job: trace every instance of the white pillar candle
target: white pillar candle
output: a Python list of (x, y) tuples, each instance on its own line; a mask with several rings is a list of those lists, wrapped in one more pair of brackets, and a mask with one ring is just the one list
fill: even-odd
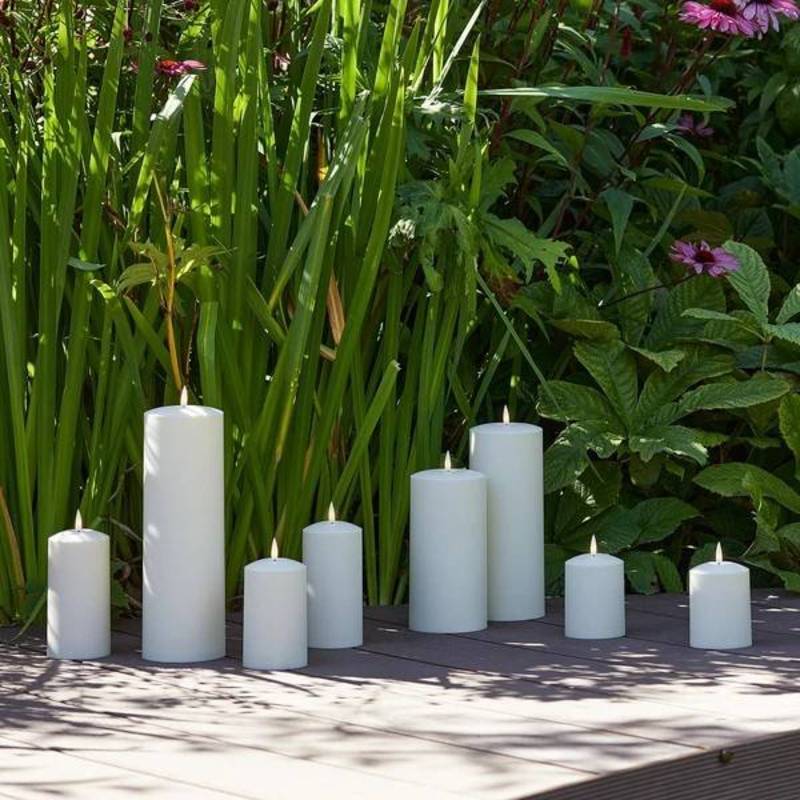
[(751, 646), (752, 640), (750, 597), (750, 570), (739, 564), (723, 560), (721, 545), (717, 544), (715, 561), (700, 564), (689, 571), (690, 612), (690, 645), (695, 648), (716, 649), (742, 648)]
[(510, 422), (505, 408), (503, 422), (478, 425), (471, 430), (470, 449), (470, 468), (486, 475), (488, 482), (488, 620), (493, 621), (513, 621), (539, 618), (545, 614), (544, 541), (543, 536), (543, 468), (542, 429), (535, 425)]
[(444, 468), (423, 471), (411, 475), (410, 517), (410, 584), (409, 621), (411, 630), (433, 633), (457, 633), (484, 629), (487, 624), (487, 482), (485, 476), (472, 470), (451, 468), (448, 454)]
[(602, 639), (622, 637), (625, 633), (624, 564), (622, 560), (608, 554), (598, 553), (596, 539), (592, 536), (590, 553), (577, 556), (566, 561), (564, 598), (565, 608), (565, 637), (580, 639)]
[(360, 646), (363, 642), (362, 528), (336, 519), (332, 503), (327, 521), (318, 522), (303, 529), (303, 560), (307, 568), (308, 592), (308, 645), (313, 648), (335, 649)]
[(48, 537), (47, 643), (47, 652), (50, 657), (60, 659), (84, 659), (101, 658), (110, 654), (110, 550), (109, 537), (104, 533), (82, 527), (81, 514), (77, 512), (74, 530), (65, 530)]
[(157, 408), (146, 412), (144, 421), (143, 594), (143, 631), (142, 652), (144, 659), (162, 662), (194, 662), (222, 658), (225, 654), (224, 478), (223, 412), (217, 409), (188, 404), (185, 388), (179, 405)]
[(271, 557), (247, 564), (244, 571), (243, 656), (243, 666), (250, 669), (265, 670), (301, 668), (307, 666), (307, 595), (306, 566), (294, 560), (278, 557), (277, 541), (273, 540)]

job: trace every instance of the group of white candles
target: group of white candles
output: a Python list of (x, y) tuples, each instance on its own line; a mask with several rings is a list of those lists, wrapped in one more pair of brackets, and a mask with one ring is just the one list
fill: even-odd
[[(511, 422), (505, 409), (502, 422), (476, 426), (470, 433), (470, 469), (453, 469), (448, 453), (444, 468), (422, 471), (411, 476), (410, 533), (410, 629), (425, 633), (459, 633), (484, 629), (490, 621), (534, 620), (545, 615), (542, 430), (534, 425)], [(216, 409), (188, 404), (185, 389), (180, 404), (147, 411), (144, 428), (143, 658), (158, 662), (199, 662), (225, 656), (223, 413)], [(362, 644), (362, 532), (360, 527), (336, 519), (332, 504), (327, 519), (302, 530), (303, 563), (280, 557), (274, 540), (270, 557), (246, 565), (244, 577), (243, 666), (254, 669), (291, 669), (306, 666), (309, 648), (348, 648)], [(110, 653), (110, 552), (108, 535), (83, 527), (78, 513), (74, 528), (49, 537), (48, 654), (55, 658), (78, 659), (100, 658)], [(718, 547), (717, 559), (690, 570), (690, 645), (703, 648), (737, 648), (751, 645), (749, 570), (723, 559)], [(599, 639), (625, 636), (624, 564), (614, 556), (599, 553), (593, 536), (590, 552), (565, 562), (565, 635), (572, 638)]]

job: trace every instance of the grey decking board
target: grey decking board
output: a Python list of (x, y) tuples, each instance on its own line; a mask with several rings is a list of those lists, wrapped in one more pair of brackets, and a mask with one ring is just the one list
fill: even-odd
[[(517, 798), (578, 779), (593, 771), (617, 771), (628, 763), (678, 764), (682, 755), (788, 728), (788, 719), (800, 709), (800, 696), (788, 683), (798, 677), (793, 637), (783, 638), (757, 625), (757, 648), (739, 653), (699, 653), (671, 640), (684, 638), (683, 597), (660, 598), (652, 613), (629, 602), (631, 630), (670, 641), (624, 640), (599, 644), (564, 641), (558, 628), (560, 610), (551, 602), (551, 616), (545, 621), (492, 627), (488, 632), (457, 637), (421, 637), (403, 631), (398, 610), (367, 609), (367, 643), (363, 649), (335, 652), (313, 651), (309, 669), (265, 677), (242, 670), (235, 657), (193, 668), (144, 664), (138, 656), (135, 624), (125, 620), (114, 638), (116, 653), (111, 662), (82, 662), (73, 672), (87, 687), (81, 692), (68, 683), (43, 698), (43, 702), (70, 705), (70, 714), (98, 714), (121, 720), (108, 709), (114, 705), (132, 712), (136, 706), (114, 694), (115, 677), (133, 693), (137, 685), (170, 700), (176, 719), (167, 720), (171, 737), (188, 739), (212, 723), (199, 713), (203, 705), (224, 721), (222, 740), (240, 755), (247, 742), (236, 742), (249, 728), (272, 718), (261, 711), (255, 698), (265, 698), (292, 723), (286, 731), (307, 726), (311, 740), (341, 730), (330, 742), (343, 748), (340, 765), (302, 761), (335, 776), (354, 757), (349, 749), (360, 743), (386, 742), (385, 764), (370, 762), (374, 773), (362, 775), (365, 786), (379, 774), (381, 790), (403, 784), (408, 768), (404, 759), (411, 751), (425, 772), (449, 763), (457, 793), (470, 797)], [(34, 676), (47, 669), (41, 637), (28, 637), (20, 653)], [(363, 695), (365, 720), (374, 717), (365, 734), (353, 737), (346, 726), (361, 725), (359, 700)], [(229, 653), (235, 654), (242, 631), (235, 617), (229, 624)], [(414, 783), (417, 796), (434, 797), (444, 787)], [(768, 601), (755, 596), (754, 620), (771, 613)], [(162, 783), (181, 771), (171, 762), (156, 779)], [(778, 675), (758, 686), (765, 660)], [(158, 703), (146, 708), (145, 723), (158, 723)], [(496, 765), (496, 778), (469, 761)], [(421, 743), (422, 750), (400, 744), (399, 735)], [(290, 755), (285, 756), (290, 765), (280, 774), (294, 781)], [(432, 740), (418, 735), (428, 726), (435, 734)], [(574, 791), (601, 783), (575, 783)], [(124, 758), (115, 767), (126, 769)]]

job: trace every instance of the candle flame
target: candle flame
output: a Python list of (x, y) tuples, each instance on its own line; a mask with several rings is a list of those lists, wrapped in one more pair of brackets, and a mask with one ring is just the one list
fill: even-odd
[(277, 539), (273, 537), (271, 548), (271, 552), (270, 554), (272, 559), (275, 560), (278, 558), (279, 554), (278, 544)]
[(332, 500), (329, 505), (328, 512), (328, 520), (331, 524), (336, 521), (336, 515), (334, 505)]
[(188, 389), (185, 384), (182, 388), (180, 396), (180, 406), (188, 406)]
[(597, 554), (597, 545), (596, 536), (592, 534), (590, 545), (590, 554), (594, 556), (595, 555)]
[(74, 526), (75, 530), (82, 530), (83, 526), (82, 517), (79, 509), (76, 510)]
[(715, 557), (716, 563), (722, 563), (723, 559), (723, 554), (721, 544), (721, 542), (717, 542)]
[(449, 449), (446, 453), (444, 461), (444, 470), (452, 470), (452, 462), (451, 457)]
[(504, 405), (503, 410), (502, 417), (502, 421), (505, 425), (510, 423), (510, 416), (508, 406)]

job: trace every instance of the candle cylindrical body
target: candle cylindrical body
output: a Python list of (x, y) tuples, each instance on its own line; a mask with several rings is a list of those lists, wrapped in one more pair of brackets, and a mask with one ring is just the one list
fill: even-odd
[(695, 648), (716, 649), (728, 649), (749, 647), (752, 643), (750, 596), (750, 573), (745, 566), (731, 562), (706, 562), (693, 568), (689, 573), (690, 615), (690, 645)]
[(488, 619), (492, 621), (515, 621), (542, 617), (545, 612), (544, 544), (543, 531), (543, 469), (542, 430), (537, 426), (521, 423), (492, 423), (477, 426), (471, 430), (470, 453), (470, 468), (486, 475), (488, 482), (488, 563)]
[(89, 529), (61, 531), (48, 539), (47, 647), (48, 656), (60, 659), (86, 659), (106, 657), (110, 652), (110, 551), (109, 538), (106, 534)]
[(624, 564), (622, 560), (611, 555), (599, 553), (580, 555), (566, 561), (564, 598), (565, 608), (565, 637), (581, 639), (601, 639), (623, 637), (625, 633)]
[(433, 633), (453, 633), (480, 630), (487, 626), (487, 482), (485, 476), (472, 470), (432, 469), (411, 475), (410, 518), (410, 575), (409, 622), (411, 630)]
[(147, 411), (144, 422), (143, 591), (143, 631), (142, 652), (144, 659), (162, 662), (194, 662), (222, 658), (225, 654), (224, 480), (223, 413), (216, 409), (198, 406), (171, 406)]
[(246, 565), (244, 573), (243, 654), (243, 666), (250, 669), (264, 670), (301, 668), (307, 666), (307, 596), (306, 567), (297, 561), (283, 558), (266, 558)]
[(362, 530), (358, 526), (342, 521), (314, 523), (303, 530), (303, 561), (307, 568), (308, 594), (308, 646), (314, 648), (334, 649), (361, 646), (363, 638)]

